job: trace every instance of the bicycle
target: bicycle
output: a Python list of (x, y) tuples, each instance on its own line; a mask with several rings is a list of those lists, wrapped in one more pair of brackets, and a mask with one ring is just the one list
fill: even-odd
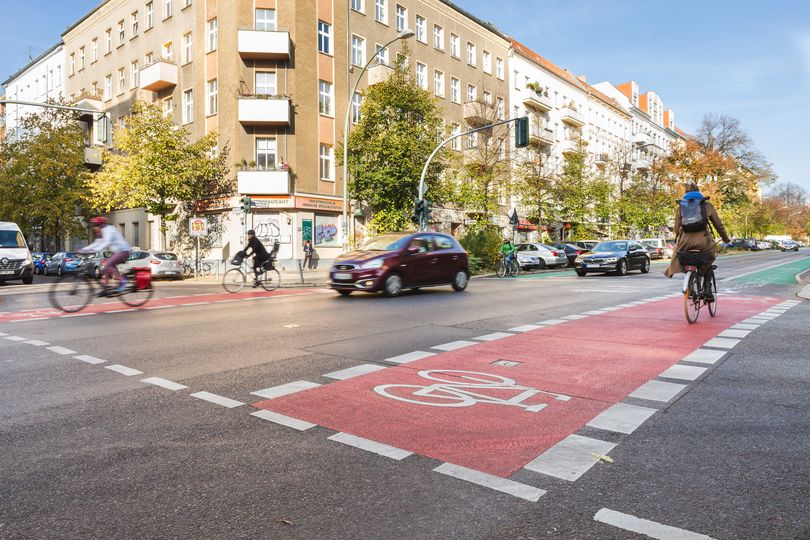
[[(243, 289), (247, 281), (249, 270), (243, 269), (245, 265), (243, 257), (237, 256), (231, 260), (231, 264), (238, 266), (226, 271), (223, 278), (223, 286), (226, 291), (230, 293), (237, 293)], [(275, 267), (273, 258), (266, 260), (255, 275), (256, 282), (264, 289), (268, 291), (272, 291), (280, 288), (281, 279), (280, 274)]]
[(693, 324), (697, 322), (702, 307), (707, 306), (711, 317), (715, 317), (717, 312), (717, 302), (718, 298), (715, 274), (716, 265), (710, 265), (710, 288), (713, 299), (709, 301), (704, 291), (704, 285), (707, 274), (701, 269), (708, 263), (706, 254), (699, 251), (689, 251), (687, 252), (678, 252), (679, 259), (686, 273), (683, 283), (683, 290), (684, 312), (688, 323)]
[(75, 313), (85, 308), (97, 295), (97, 291), (102, 290), (106, 291), (105, 297), (116, 297), (129, 307), (141, 307), (155, 294), (151, 282), (151, 271), (147, 268), (134, 268), (126, 272), (127, 286), (123, 292), (115, 292), (115, 286), (107, 286), (104, 290), (98, 279), (93, 276), (91, 261), (94, 255), (80, 255), (81, 261), (77, 267), (75, 274), (63, 275), (54, 282), (49, 291), (49, 301), (53, 307), (67, 313)]
[(507, 256), (502, 256), (497, 264), (496, 271), (496, 275), (500, 278), (504, 278), (507, 274), (512, 277), (516, 277), (520, 270), (520, 266), (517, 260), (516, 254), (512, 254), (509, 264), (507, 265), (506, 260)]
[(195, 275), (199, 276), (209, 276), (213, 269), (211, 263), (200, 261), (183, 261), (183, 273), (186, 277)]

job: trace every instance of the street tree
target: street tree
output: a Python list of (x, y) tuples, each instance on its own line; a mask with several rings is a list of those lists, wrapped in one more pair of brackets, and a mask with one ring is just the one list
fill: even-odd
[(81, 233), (83, 226), (77, 216), (81, 213), (81, 207), (88, 177), (84, 156), (86, 134), (78, 125), (75, 112), (59, 109), (47, 108), (21, 119), (17, 136), (0, 141), (0, 220), (16, 221), (26, 235), (38, 234), (53, 247), (59, 247), (63, 239)]
[(553, 159), (548, 151), (543, 147), (532, 143), (524, 149), (515, 152), (517, 171), (514, 184), (514, 191), (518, 197), (520, 206), (525, 210), (527, 219), (541, 227), (553, 216), (556, 203), (554, 196), (558, 181), (561, 162)]
[[(348, 169), (351, 178), (348, 187), (349, 195), (370, 213), (369, 227), (377, 233), (404, 229), (409, 221), (423, 166), (442, 137), (442, 114), (434, 97), (417, 85), (410, 71), (409, 52), (406, 46), (397, 61), (389, 78), (370, 87), (364, 92), (359, 121), (352, 129), (348, 138)], [(447, 196), (442, 174), (446, 166), (446, 154), (442, 150), (432, 161), (425, 178), (426, 198), (436, 203), (443, 203)], [(342, 165), (342, 144), (336, 152)]]
[(170, 118), (164, 116), (159, 106), (136, 101), (130, 114), (125, 117), (123, 127), (115, 131), (113, 149), (104, 153), (102, 170), (93, 176), (89, 184), (89, 203), (96, 209), (107, 212), (116, 209), (142, 207), (148, 212), (161, 217), (161, 231), (165, 238), (167, 222), (174, 218), (182, 203), (195, 201), (202, 198), (228, 194), (234, 189), (227, 177), (227, 148), (217, 152), (217, 132), (210, 132), (195, 141), (190, 141), (186, 130), (174, 124)]

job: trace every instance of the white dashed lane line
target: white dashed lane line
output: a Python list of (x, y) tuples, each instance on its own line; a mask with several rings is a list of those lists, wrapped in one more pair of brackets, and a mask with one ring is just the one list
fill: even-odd
[(594, 515), (594, 520), (603, 523), (652, 538), (660, 540), (712, 540), (709, 536), (662, 524), (605, 508), (603, 508)]
[(464, 467), (448, 463), (445, 463), (434, 469), (434, 471), (451, 477), (459, 479), (507, 494), (532, 502), (537, 502), (547, 491), (510, 480), (491, 475)]
[(578, 435), (570, 435), (524, 466), (525, 469), (574, 482), (598, 462), (594, 455), (607, 455), (617, 444)]
[(669, 368), (659, 375), (659, 377), (690, 381), (694, 381), (706, 371), (706, 368), (676, 364)]
[(679, 393), (686, 388), (686, 385), (653, 380), (650, 380), (628, 395), (631, 397), (666, 403), (670, 401)]
[(327, 438), (329, 439), (338, 442), (396, 460), (401, 460), (411, 455), (411, 452), (381, 443), (355, 436), (347, 433), (340, 432)]
[(705, 364), (714, 364), (724, 356), (728, 352), (719, 350), (703, 349), (702, 348), (694, 351), (682, 359), (682, 361)]
[(162, 378), (156, 377), (151, 377), (140, 380), (142, 382), (148, 384), (156, 385), (169, 390), (176, 391), (188, 388), (187, 386), (168, 380)]
[(107, 362), (105, 360), (88, 355), (81, 355), (73, 357), (86, 363), (94, 365), (101, 364)]
[(531, 324), (526, 324), (528, 325), (523, 325), (516, 327), (508, 329), (509, 332), (519, 332), (519, 333), (531, 331), (543, 328), (543, 325)]
[(6, 336), (5, 339), (8, 340), (18, 342), (24, 341), (28, 338), (18, 336), (14, 336), (12, 335), (10, 336)]
[(490, 342), (488, 341), (493, 341), (501, 339), (515, 335), (510, 333), (504, 332), (496, 332), (489, 334), (472, 338), (476, 340)]
[(477, 344), (475, 342), (463, 340), (459, 340), (431, 347), (433, 349), (445, 351), (451, 351)]
[(437, 353), (430, 352), (420, 351), (415, 351), (397, 356), (384, 359), (384, 362), (399, 364), (403, 364), (418, 360), (432, 356), (433, 356)]
[(323, 375), (324, 377), (339, 380), (344, 380), (381, 370), (387, 369), (387, 366), (384, 366), (376, 364), (363, 364), (357, 366), (329, 373)]
[(144, 373), (136, 369), (125, 366), (118, 364), (112, 364), (114, 365), (105, 366), (105, 368), (129, 377), (129, 376), (140, 375)]
[(608, 431), (626, 434), (631, 434), (656, 412), (656, 409), (647, 408), (623, 403), (619, 403), (612, 406), (598, 415), (592, 420), (586, 424), (587, 426)]
[(76, 354), (76, 351), (63, 347), (59, 346), (49, 346), (51, 347), (47, 347), (47, 349), (57, 354), (63, 355)]
[(251, 395), (254, 395), (268, 399), (272, 399), (284, 396), (298, 392), (321, 386), (321, 384), (303, 380), (300, 380), (289, 383), (252, 392)]
[(266, 410), (261, 410), (250, 413), (252, 416), (300, 431), (304, 431), (316, 426), (316, 424), (293, 418)]
[(239, 401), (205, 391), (193, 393), (189, 396), (229, 408), (235, 408), (244, 405), (244, 403)]

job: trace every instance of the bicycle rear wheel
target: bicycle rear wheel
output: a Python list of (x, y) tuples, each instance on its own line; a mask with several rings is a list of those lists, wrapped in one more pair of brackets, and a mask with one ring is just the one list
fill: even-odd
[(518, 275), (520, 268), (519, 264), (517, 260), (512, 260), (510, 263), (509, 269), (509, 273), (511, 277), (515, 277)]
[(711, 317), (715, 317), (717, 312), (717, 306), (718, 296), (715, 276), (712, 272), (711, 281), (711, 290), (713, 298), (712, 302), (708, 303), (708, 307), (709, 313)]
[(260, 283), (263, 288), (268, 291), (272, 291), (278, 289), (280, 285), (281, 281), (280, 274), (277, 269), (273, 268), (264, 271), (260, 279)]
[(497, 263), (496, 271), (496, 275), (500, 278), (503, 278), (506, 274), (507, 270), (505, 265), (505, 261), (503, 259)]
[(76, 275), (65, 275), (58, 279), (52, 285), (49, 291), (49, 301), (53, 307), (67, 313), (74, 313), (79, 311), (88, 305), (92, 298), (95, 288), (90, 279), (84, 271), (77, 271)]
[(237, 293), (245, 286), (246, 278), (241, 269), (237, 268), (233, 268), (224, 273), (223, 286), (228, 293)]
[(134, 282), (134, 276), (132, 276), (126, 290), (119, 295), (120, 300), (126, 305), (130, 307), (141, 307), (153, 296), (154, 290), (151, 286), (143, 289), (137, 289), (136, 285)]
[(698, 320), (701, 300), (700, 298), (699, 283), (699, 278), (694, 272), (690, 272), (686, 289), (683, 296), (684, 304), (684, 310), (687, 322), (692, 325)]

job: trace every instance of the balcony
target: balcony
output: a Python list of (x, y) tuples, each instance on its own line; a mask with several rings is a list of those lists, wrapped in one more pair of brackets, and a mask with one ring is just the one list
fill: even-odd
[(573, 139), (567, 139), (560, 141), (558, 148), (559, 152), (566, 156), (571, 156), (577, 154), (580, 150), (578, 141)]
[(367, 69), (368, 75), (368, 86), (372, 86), (386, 81), (390, 78), (394, 71), (394, 69), (384, 64), (377, 64)]
[(633, 167), (637, 170), (646, 171), (651, 168), (651, 160), (645, 157), (641, 157), (633, 160)]
[(648, 133), (639, 132), (633, 135), (633, 142), (638, 146), (648, 146), (654, 143), (653, 142), (652, 138)]
[(555, 141), (554, 131), (547, 127), (532, 126), (529, 135), (529, 143), (538, 146), (552, 146)]
[(598, 153), (594, 155), (594, 162), (596, 166), (601, 168), (607, 165), (609, 161), (608, 154), (604, 153)]
[(286, 97), (238, 97), (238, 121), (243, 125), (249, 125), (280, 126), (289, 125), (290, 121), (290, 100)]
[(84, 147), (84, 162), (86, 166), (92, 169), (99, 168), (102, 164), (102, 152), (101, 148), (95, 147)]
[(290, 193), (290, 174), (289, 170), (241, 170), (237, 174), (238, 193), (252, 195), (281, 195)]
[(467, 102), (463, 104), (463, 115), (465, 120), (469, 125), (474, 127), (481, 126), (491, 123), (495, 118), (496, 114), (493, 106), (491, 105), (479, 102)]
[[(86, 94), (79, 97), (73, 106), (86, 110), (79, 112), (78, 120), (85, 122), (93, 122), (102, 111), (102, 102), (100, 98)], [(99, 112), (97, 113), (89, 113), (90, 110)]]
[(528, 95), (523, 100), (524, 106), (543, 112), (547, 112), (553, 109), (553, 104), (551, 98), (547, 95), (529, 90)]
[(177, 85), (178, 79), (178, 66), (165, 60), (161, 60), (150, 65), (141, 70), (140, 75), (140, 89), (157, 92)]
[(242, 59), (289, 59), (290, 55), (290, 41), (289, 32), (285, 31), (270, 31), (250, 29), (238, 29), (238, 53)]
[(585, 121), (584, 117), (580, 112), (573, 108), (569, 107), (563, 107), (561, 110), (561, 120), (566, 123), (573, 126), (578, 127), (582, 127), (585, 125)]

